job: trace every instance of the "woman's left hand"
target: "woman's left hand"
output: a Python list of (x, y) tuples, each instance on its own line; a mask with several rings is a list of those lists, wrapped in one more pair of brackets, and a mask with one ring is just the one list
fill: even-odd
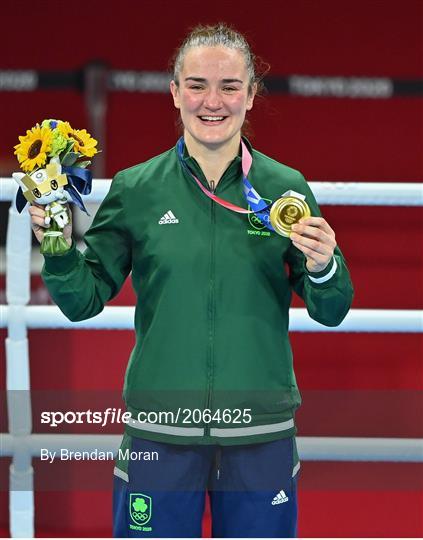
[(294, 246), (298, 248), (306, 257), (306, 266), (309, 272), (319, 272), (325, 269), (331, 260), (336, 246), (335, 234), (325, 219), (318, 217), (308, 217), (300, 220), (299, 223), (293, 225), (290, 237)]

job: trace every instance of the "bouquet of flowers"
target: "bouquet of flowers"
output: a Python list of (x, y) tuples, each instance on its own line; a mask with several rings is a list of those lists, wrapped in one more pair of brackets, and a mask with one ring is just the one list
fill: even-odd
[(91, 193), (92, 175), (87, 168), (91, 163), (91, 159), (97, 152), (97, 141), (85, 130), (79, 130), (72, 128), (69, 122), (58, 120), (48, 119), (36, 125), (23, 136), (19, 136), (19, 143), (15, 147), (15, 154), (24, 173), (13, 173), (13, 177), (20, 186), (16, 198), (16, 206), (19, 213), (29, 203), (37, 203), (45, 205), (45, 223), (48, 227), (41, 244), (41, 253), (60, 254), (70, 249), (63, 235), (63, 229), (69, 221), (69, 213), (66, 206), (68, 202), (73, 202), (82, 210), (88, 213), (80, 196)]

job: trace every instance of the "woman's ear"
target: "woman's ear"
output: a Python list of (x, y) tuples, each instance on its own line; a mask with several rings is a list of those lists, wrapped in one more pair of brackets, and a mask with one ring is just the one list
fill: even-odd
[(257, 83), (253, 83), (251, 91), (249, 93), (247, 100), (247, 104), (246, 108), (248, 111), (252, 109), (254, 101), (255, 96), (257, 92)]
[(179, 92), (179, 88), (177, 84), (174, 80), (171, 80), (170, 85), (170, 91), (172, 95), (175, 107), (179, 109), (180, 107)]

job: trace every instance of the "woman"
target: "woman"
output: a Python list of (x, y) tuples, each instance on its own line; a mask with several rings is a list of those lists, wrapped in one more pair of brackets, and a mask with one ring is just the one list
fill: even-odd
[[(125, 376), (124, 398), (133, 419), (127, 425), (115, 468), (114, 535), (146, 537), (200, 537), (205, 491), (209, 489), (214, 537), (295, 537), (297, 516), (296, 485), (299, 464), (296, 450), (294, 414), (300, 400), (292, 365), (292, 355), (288, 337), (288, 312), (293, 288), (305, 301), (310, 317), (329, 326), (340, 324), (351, 304), (352, 288), (347, 268), (330, 225), (321, 217), (314, 196), (300, 173), (254, 150), (241, 133), (247, 111), (252, 108), (259, 82), (250, 48), (242, 35), (222, 24), (193, 29), (177, 52), (170, 90), (182, 120), (184, 137), (176, 147), (144, 163), (118, 173), (85, 238), (88, 250), (80, 254), (66, 231), (70, 250), (62, 256), (46, 256), (42, 276), (54, 300), (70, 319), (76, 321), (95, 316), (119, 290), (130, 271), (137, 298), (135, 325), (137, 339)], [(310, 207), (312, 216), (293, 226), (290, 238), (275, 234), (261, 209), (287, 192), (299, 193)], [(247, 193), (261, 194), (264, 198), (255, 215), (243, 215), (224, 207), (226, 200), (244, 209), (251, 201)], [(42, 240), (43, 210), (34, 206), (30, 209), (35, 235)], [(139, 451), (158, 451), (158, 462), (128, 459)]]

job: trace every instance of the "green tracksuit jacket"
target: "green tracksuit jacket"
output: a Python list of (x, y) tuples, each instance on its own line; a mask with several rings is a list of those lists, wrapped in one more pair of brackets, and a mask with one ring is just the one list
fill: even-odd
[[(301, 401), (294, 374), (288, 327), (292, 289), (302, 297), (312, 318), (327, 326), (337, 326), (348, 312), (352, 298), (352, 284), (341, 252), (337, 247), (332, 263), (322, 272), (310, 275), (305, 266), (305, 257), (288, 239), (269, 231), (256, 219), (227, 210), (206, 197), (179, 163), (176, 148), (117, 174), (85, 237), (87, 250), (82, 255), (73, 245), (65, 255), (46, 256), (42, 277), (53, 299), (70, 320), (78, 321), (92, 317), (101, 312), (106, 302), (116, 295), (130, 272), (137, 299), (135, 318), (136, 344), (131, 355), (125, 377), (124, 398), (133, 420), (124, 427), (129, 434), (162, 442), (182, 444), (247, 444), (274, 440), (295, 435), (294, 414)], [(320, 215), (314, 196), (300, 173), (248, 147), (254, 159), (248, 179), (263, 198), (274, 200), (289, 189), (305, 195), (313, 215)], [(217, 185), (216, 195), (245, 208), (240, 156), (232, 161)], [(185, 152), (185, 160), (205, 186), (207, 182), (198, 164)], [(154, 412), (163, 416), (151, 419)]]

